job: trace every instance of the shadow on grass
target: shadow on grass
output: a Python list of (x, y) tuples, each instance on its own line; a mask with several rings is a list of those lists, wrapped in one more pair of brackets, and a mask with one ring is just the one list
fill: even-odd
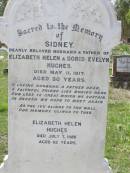
[(0, 106), (0, 112), (3, 112), (8, 111), (8, 105), (7, 104), (3, 104), (1, 105)]

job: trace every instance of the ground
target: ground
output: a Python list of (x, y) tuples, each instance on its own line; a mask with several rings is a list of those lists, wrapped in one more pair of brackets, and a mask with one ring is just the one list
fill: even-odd
[(0, 60), (0, 162), (2, 162), (2, 160), (5, 154), (7, 154), (7, 118), (8, 120), (7, 115), (7, 110), (8, 106), (7, 101), (7, 75), (3, 75), (3, 69), (7, 67), (6, 62), (5, 60)]
[[(105, 154), (109, 161), (111, 166), (113, 169), (113, 173), (130, 173), (130, 91), (120, 89), (116, 89), (110, 88), (109, 100), (108, 109), (108, 122), (107, 129), (106, 146), (106, 150)], [(1, 163), (5, 154), (7, 154), (7, 102), (7, 75), (5, 74), (4, 76), (3, 71), (3, 70), (7, 65), (5, 60), (0, 60), (0, 163)]]
[(130, 173), (130, 91), (127, 90), (117, 89), (110, 88), (109, 96), (108, 113), (108, 123), (107, 128), (106, 147), (106, 156), (110, 162), (110, 164), (113, 169), (113, 173)]

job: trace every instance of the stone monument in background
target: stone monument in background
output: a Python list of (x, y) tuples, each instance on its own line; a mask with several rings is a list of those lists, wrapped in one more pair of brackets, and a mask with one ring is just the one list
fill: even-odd
[(6, 43), (7, 45), (7, 26), (8, 26), (6, 22), (5, 18), (0, 16), (0, 48), (5, 48), (6, 50), (7, 46)]
[(120, 25), (117, 21), (112, 6), (108, 0), (28, 0), (10, 0), (6, 8), (4, 16), (7, 26), (7, 38), (9, 53), (9, 124), (8, 159), (0, 171), (0, 173), (66, 173), (109, 173), (109, 168), (104, 163), (104, 150), (107, 110), (108, 88), (110, 51), (112, 47), (119, 42), (120, 36)]

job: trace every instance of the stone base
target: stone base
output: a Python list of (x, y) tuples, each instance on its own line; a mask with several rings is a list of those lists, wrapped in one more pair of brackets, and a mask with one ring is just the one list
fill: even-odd
[[(103, 166), (104, 164), (105, 172), (103, 173), (112, 173), (112, 170), (110, 166), (109, 165), (108, 159), (105, 158), (104, 161)], [(6, 172), (5, 168), (4, 170), (8, 157), (8, 155), (6, 155), (3, 161), (4, 161), (0, 166), (0, 173), (8, 173), (8, 171)]]
[(4, 167), (8, 158), (8, 156), (7, 154), (4, 158), (3, 162), (0, 166), (0, 173), (4, 173)]
[(112, 170), (110, 166), (109, 165), (108, 159), (105, 158), (104, 161), (104, 165), (106, 173), (112, 173)]

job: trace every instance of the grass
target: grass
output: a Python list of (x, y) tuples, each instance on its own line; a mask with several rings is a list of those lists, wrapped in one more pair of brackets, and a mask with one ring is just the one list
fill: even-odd
[[(5, 154), (6, 156), (7, 152), (7, 112), (8, 106), (7, 101), (8, 103), (7, 94), (7, 76), (5, 75), (3, 75), (3, 69), (7, 68), (7, 62), (6, 58), (2, 60), (0, 60), (0, 164), (2, 161)], [(1, 51), (2, 56), (7, 57), (7, 53), (5, 51)]]
[(4, 157), (7, 153), (7, 111), (3, 112), (0, 112), (0, 164), (2, 162)]
[[(120, 89), (116, 89), (110, 88), (109, 100), (108, 109), (108, 123), (107, 127), (106, 146), (106, 156), (109, 160), (111, 166), (113, 170), (113, 173), (130, 173), (130, 91)], [(7, 154), (7, 103), (7, 76), (3, 74), (3, 69), (7, 67), (6, 61), (0, 61), (0, 163), (1, 163), (5, 154)]]
[(106, 156), (110, 162), (110, 164), (113, 169), (113, 173), (130, 173), (130, 91), (127, 90), (117, 89), (110, 88), (109, 100), (108, 111), (108, 123), (107, 127), (106, 146)]

